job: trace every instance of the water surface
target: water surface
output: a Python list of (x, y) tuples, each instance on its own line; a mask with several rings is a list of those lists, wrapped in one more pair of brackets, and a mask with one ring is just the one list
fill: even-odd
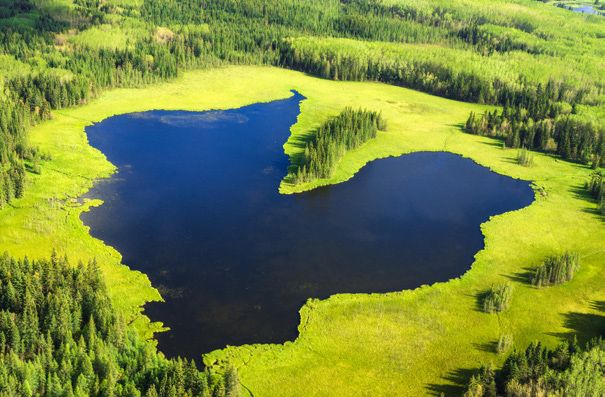
[(145, 309), (152, 319), (164, 322), (172, 331), (158, 335), (160, 348), (169, 356), (181, 355), (198, 359), (202, 353), (231, 344), (282, 342), (297, 337), (298, 311), (308, 297), (323, 298), (338, 292), (383, 292), (415, 287), (459, 276), (469, 268), (475, 253), (484, 246), (479, 225), (493, 215), (524, 207), (534, 199), (528, 183), (501, 176), (456, 155), (445, 153), (421, 153), (373, 161), (348, 182), (297, 195), (279, 195), (277, 188), (289, 165), (282, 148), (298, 115), (301, 96), (297, 94), (289, 99), (250, 106), (235, 110), (202, 112), (156, 111), (115, 116), (86, 129), (91, 144), (103, 151), (120, 170), (113, 178), (99, 183), (89, 196), (105, 199), (105, 204), (81, 216), (93, 234), (121, 251), (125, 263), (147, 274), (167, 302), (149, 304)]
[(558, 3), (557, 6), (571, 11), (573, 12), (594, 15), (599, 15), (601, 16), (605, 14), (600, 10), (596, 9), (594, 6), (590, 5), (582, 5), (576, 6), (564, 3)]
[(572, 11), (580, 13), (594, 14), (593, 15), (599, 14), (599, 12), (591, 6), (580, 6), (582, 7), (578, 7), (572, 8)]

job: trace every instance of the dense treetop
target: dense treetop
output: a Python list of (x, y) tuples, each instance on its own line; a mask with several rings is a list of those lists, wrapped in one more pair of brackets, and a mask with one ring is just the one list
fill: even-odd
[[(605, 160), (605, 17), (579, 15), (536, 0), (39, 0), (0, 0), (0, 210), (27, 192), (27, 173), (41, 173), (40, 163), (53, 156), (29, 145), (27, 131), (33, 125), (52, 117), (52, 110), (86, 103), (104, 89), (148, 84), (176, 77), (182, 69), (231, 64), (266, 64), (291, 68), (334, 80), (374, 80), (403, 86), (458, 100), (499, 105), (503, 108), (481, 115), (470, 114), (466, 131), (502, 139), (507, 146), (539, 150), (600, 168)], [(202, 372), (184, 360), (167, 360), (114, 313), (95, 264), (70, 267), (62, 259), (34, 262), (2, 256), (0, 266), (0, 395), (234, 395), (237, 391), (236, 375), (228, 370), (225, 377)], [(576, 385), (577, 371), (603, 361), (602, 342), (583, 351), (568, 347), (552, 353), (538, 346), (512, 356), (505, 367), (506, 380), (498, 383), (488, 368), (474, 380), (476, 395), (489, 395), (492, 389), (522, 391), (537, 384), (541, 390), (560, 392)], [(382, 121), (376, 113), (348, 110), (318, 129), (297, 169), (298, 182), (329, 175), (343, 151), (357, 146), (376, 135)], [(484, 309), (489, 312), (506, 310), (513, 290), (495, 287)], [(605, 213), (602, 175), (598, 171), (586, 187)], [(538, 274), (549, 285), (571, 277), (553, 277), (554, 265)], [(589, 381), (577, 387), (602, 389), (602, 385)], [(602, 372), (587, 372), (602, 380)]]
[(96, 263), (74, 266), (54, 255), (48, 260), (37, 261), (17, 260), (5, 254), (0, 257), (0, 395), (8, 396), (174, 396), (236, 397), (239, 389), (236, 373), (230, 368), (221, 376), (199, 371), (194, 363), (180, 359), (168, 360), (143, 338), (116, 313), (108, 296), (104, 281)]
[(292, 175), (296, 183), (306, 182), (311, 180), (330, 177), (339, 161), (346, 151), (354, 149), (371, 139), (376, 137), (377, 131), (386, 129), (386, 122), (379, 113), (363, 110), (354, 110), (347, 107), (343, 112), (327, 121), (316, 130), (307, 143), (302, 157), (296, 166), (296, 170)]
[(586, 347), (581, 347), (575, 342), (566, 342), (554, 349), (549, 349), (538, 343), (531, 344), (525, 351), (514, 351), (506, 360), (502, 369), (498, 372), (488, 366), (482, 367), (472, 378), (464, 395), (466, 397), (525, 396), (601, 396), (605, 395), (605, 374), (603, 364), (605, 357), (605, 346), (602, 340), (591, 341)]

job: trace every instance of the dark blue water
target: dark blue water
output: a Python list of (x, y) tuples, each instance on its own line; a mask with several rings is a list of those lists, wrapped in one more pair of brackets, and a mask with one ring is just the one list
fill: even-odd
[(203, 112), (157, 111), (116, 116), (86, 129), (90, 142), (120, 168), (116, 176), (100, 183), (90, 195), (105, 200), (105, 204), (82, 216), (94, 234), (122, 252), (126, 264), (149, 275), (154, 285), (159, 288), (167, 302), (150, 304), (145, 309), (152, 319), (162, 321), (173, 330), (159, 335), (160, 348), (171, 357), (177, 354), (198, 359), (202, 353), (230, 344), (281, 342), (297, 337), (298, 310), (309, 297), (324, 298), (338, 292), (380, 292), (400, 290), (457, 277), (470, 268), (474, 254), (484, 246), (480, 226), (490, 216), (526, 206), (534, 199), (528, 183), (501, 176), (458, 156), (446, 153), (420, 153), (370, 162), (349, 182), (297, 195), (280, 195), (277, 188), (289, 165), (282, 147), (298, 114), (301, 95), (289, 99), (232, 110)]

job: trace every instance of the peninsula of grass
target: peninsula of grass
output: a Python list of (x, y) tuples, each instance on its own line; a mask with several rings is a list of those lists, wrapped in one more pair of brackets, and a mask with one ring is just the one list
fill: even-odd
[[(26, 195), (0, 211), (0, 251), (8, 250), (13, 256), (48, 257), (53, 248), (73, 262), (96, 257), (106, 277), (109, 292), (116, 306), (147, 335), (162, 326), (152, 323), (141, 313), (143, 303), (161, 298), (145, 275), (122, 265), (120, 253), (91, 236), (78, 217), (91, 206), (102, 204), (97, 200), (80, 200), (98, 178), (108, 177), (116, 170), (101, 153), (88, 145), (84, 127), (113, 115), (156, 109), (193, 110), (226, 109), (288, 97), (294, 88), (307, 98), (301, 104), (301, 112), (283, 149), (290, 156), (299, 156), (311, 131), (349, 107), (379, 112), (389, 122), (385, 131), (343, 156), (331, 177), (296, 186), (284, 180), (279, 188), (282, 193), (295, 193), (322, 185), (344, 182), (370, 161), (417, 151), (446, 151), (462, 155), (501, 174), (534, 182), (537, 200), (527, 208), (494, 217), (481, 226), (486, 247), (477, 254), (467, 273), (447, 282), (388, 294), (339, 294), (324, 300), (311, 299), (300, 310), (299, 338), (283, 344), (230, 347), (204, 355), (205, 364), (219, 367), (225, 360), (236, 366), (243, 388), (255, 396), (319, 396), (456, 394), (467, 371), (486, 363), (501, 364), (505, 358), (490, 347), (503, 335), (510, 335), (519, 349), (538, 339), (552, 348), (567, 334), (584, 329), (581, 337), (591, 337), (597, 302), (605, 301), (602, 281), (605, 276), (605, 223), (583, 186), (593, 172), (586, 167), (536, 152), (531, 168), (517, 164), (517, 149), (505, 149), (495, 139), (462, 133), (461, 127), (471, 111), (482, 113), (487, 107), (449, 100), (398, 87), (375, 83), (335, 82), (313, 78), (300, 73), (275, 68), (233, 67), (188, 73), (173, 82), (140, 89), (110, 90), (86, 106), (52, 113), (53, 119), (32, 129), (30, 143), (53, 158), (40, 164), (40, 175), (29, 174)], [(554, 288), (537, 289), (523, 280), (528, 270), (541, 264), (547, 256), (567, 251), (578, 253), (583, 265), (571, 281)], [(515, 296), (507, 310), (492, 316), (477, 307), (477, 297), (495, 284), (513, 284)]]

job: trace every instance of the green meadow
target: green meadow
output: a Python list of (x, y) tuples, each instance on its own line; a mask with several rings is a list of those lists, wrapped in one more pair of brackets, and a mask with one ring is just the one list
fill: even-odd
[[(381, 112), (389, 127), (367, 143), (345, 155), (331, 178), (294, 186), (287, 178), (277, 187), (282, 193), (294, 193), (323, 185), (345, 182), (370, 161), (417, 151), (448, 151), (468, 158), (498, 173), (534, 182), (535, 202), (527, 208), (494, 217), (481, 226), (486, 242), (465, 274), (448, 282), (384, 294), (339, 294), (324, 300), (310, 299), (300, 310), (299, 338), (280, 345), (252, 345), (228, 348), (205, 354), (204, 363), (219, 369), (228, 362), (237, 367), (242, 387), (254, 396), (354, 396), (371, 389), (373, 395), (458, 394), (470, 371), (483, 363), (501, 364), (505, 356), (497, 354), (494, 347), (500, 336), (512, 334), (516, 346), (523, 348), (537, 338), (551, 346), (575, 331), (583, 340), (597, 334), (595, 315), (605, 296), (601, 281), (605, 275), (605, 230), (603, 218), (596, 214), (596, 205), (582, 191), (591, 169), (559, 158), (535, 152), (531, 168), (516, 164), (517, 149), (505, 149), (498, 140), (463, 133), (461, 128), (470, 111), (481, 112), (490, 107), (454, 101), (403, 88), (378, 83), (329, 81), (278, 68), (241, 66), (185, 73), (176, 80), (139, 89), (114, 89), (106, 92), (85, 106), (52, 112), (54, 118), (33, 128), (29, 136), (30, 143), (53, 158), (41, 163), (41, 175), (29, 174), (25, 196), (0, 211), (0, 249), (16, 256), (47, 257), (53, 249), (75, 261), (96, 258), (102, 267), (114, 305), (148, 338), (163, 325), (151, 322), (142, 312), (143, 303), (162, 299), (145, 275), (123, 266), (119, 252), (91, 236), (78, 216), (101, 201), (82, 198), (99, 178), (109, 177), (116, 169), (102, 154), (88, 144), (84, 128), (113, 115), (154, 109), (179, 110), (227, 109), (289, 97), (293, 89), (305, 96), (299, 117), (283, 150), (291, 157), (301, 153), (301, 143), (313, 129), (348, 106)], [(523, 280), (527, 269), (539, 265), (546, 256), (571, 250), (581, 254), (582, 267), (572, 282), (551, 288), (537, 289)], [(510, 310), (497, 314), (484, 314), (478, 306), (478, 296), (495, 283), (512, 282), (515, 290)]]

